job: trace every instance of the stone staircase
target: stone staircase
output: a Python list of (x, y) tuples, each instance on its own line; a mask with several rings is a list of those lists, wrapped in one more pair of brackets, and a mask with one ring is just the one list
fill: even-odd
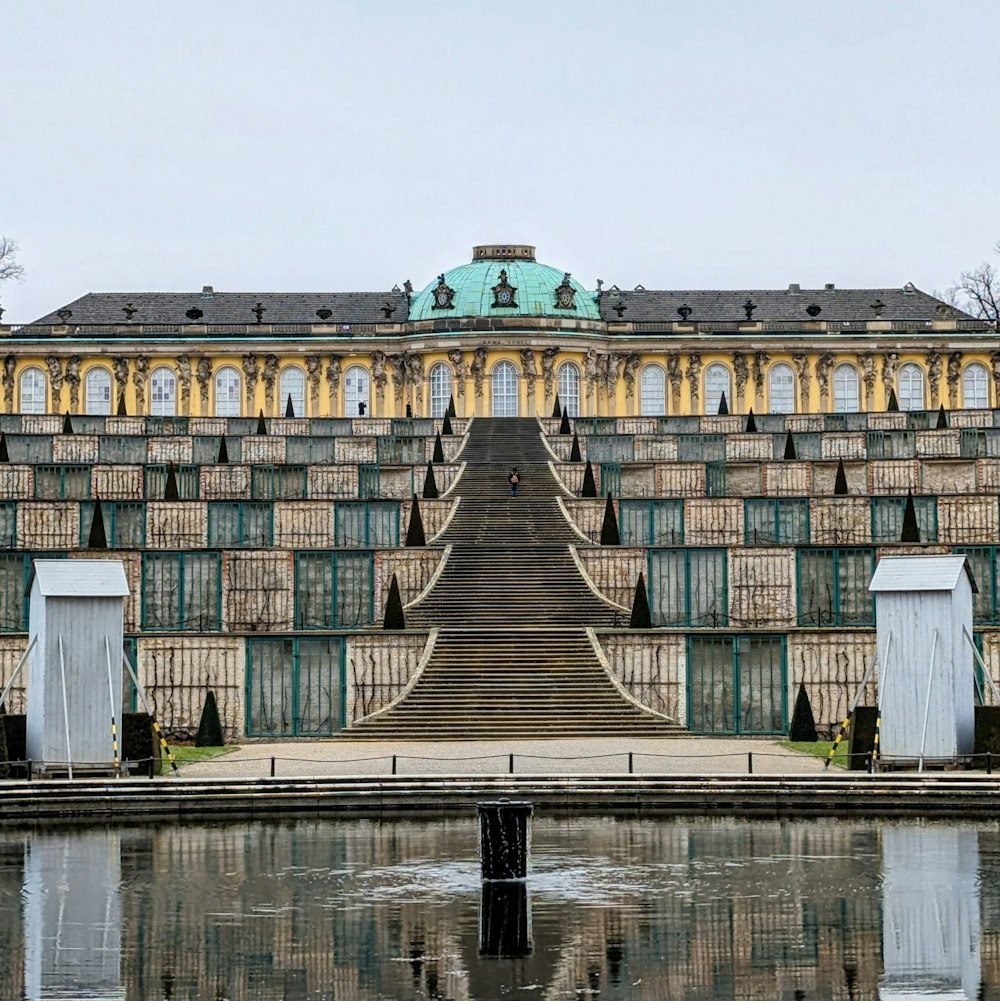
[[(352, 726), (346, 735), (386, 739), (472, 739), (595, 736), (667, 736), (684, 730), (628, 702), (611, 683), (591, 647), (584, 627), (621, 624), (624, 615), (588, 589), (567, 548), (580, 542), (553, 499), (559, 490), (547, 465), (549, 457), (535, 419), (475, 419), (461, 457), (468, 465), (455, 489), (462, 503), (439, 542), (452, 544), (452, 555), (430, 594), (406, 611), (408, 628), (439, 628), (438, 641), (426, 669), (410, 693), (392, 709)], [(517, 498), (511, 497), (507, 475), (516, 465), (521, 479)]]

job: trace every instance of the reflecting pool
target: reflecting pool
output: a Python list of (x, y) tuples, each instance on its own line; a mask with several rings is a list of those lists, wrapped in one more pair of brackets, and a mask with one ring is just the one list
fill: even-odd
[(888, 1001), (1000, 999), (1000, 826), (870, 823), (533, 818), (531, 869), (525, 883), (482, 884), (476, 817), (461, 820), (305, 822), (0, 832), (0, 999), (284, 1000), (399, 999), (720, 999), (873, 999)]

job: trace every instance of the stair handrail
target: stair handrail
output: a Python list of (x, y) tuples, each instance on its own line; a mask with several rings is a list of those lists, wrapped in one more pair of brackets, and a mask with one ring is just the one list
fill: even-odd
[(418, 594), (418, 595), (404, 606), (404, 611), (411, 609), (423, 601), (429, 594), (437, 582), (444, 570), (452, 553), (452, 545), (448, 543), (443, 550), (441, 558), (431, 577), (425, 586)]
[(428, 545), (434, 544), (448, 528), (451, 522), (456, 515), (462, 501), (462, 497), (456, 497), (453, 501), (452, 505), (441, 528), (429, 538), (427, 540)]
[(606, 595), (598, 588), (590, 575), (583, 565), (576, 548), (574, 545), (569, 545), (568, 548), (577, 570), (593, 594), (601, 600), (621, 612), (631, 615), (631, 608), (620, 604)]
[(465, 472), (467, 465), (467, 459), (460, 462), (458, 470), (456, 474), (445, 490), (438, 495), (443, 499), (448, 497), (456, 487)]
[(560, 488), (561, 488), (566, 496), (575, 498), (577, 495), (569, 489), (557, 471), (553, 460), (547, 460), (547, 465), (551, 474)]
[(615, 675), (593, 628), (588, 626), (586, 632), (595, 654), (598, 660), (612, 684), (623, 697), (634, 706), (645, 712), (675, 724), (679, 724), (678, 720), (641, 702), (629, 692)]
[(402, 701), (414, 688), (424, 672), (436, 645), (439, 633), (439, 627), (434, 627), (430, 629), (424, 649), (413, 673), (395, 698), (374, 712), (354, 720), (344, 731), (348, 732), (362, 722), (374, 719), (386, 713)]
[(591, 545), (594, 541), (586, 535), (580, 527), (576, 524), (565, 505), (564, 499), (556, 496), (555, 501), (557, 506), (563, 515), (572, 531), (576, 533), (580, 540)]

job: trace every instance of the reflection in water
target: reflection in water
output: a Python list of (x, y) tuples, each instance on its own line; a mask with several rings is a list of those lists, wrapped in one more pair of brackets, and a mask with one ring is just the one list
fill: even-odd
[(103, 998), (256, 1001), (376, 1001), (380, 999), (574, 999), (832, 1001), (935, 997), (1000, 999), (1000, 836), (997, 826), (875, 825), (854, 822), (790, 823), (534, 818), (529, 879), (512, 898), (486, 894), (480, 877), (476, 817), (460, 821), (245, 824), (31, 835), (0, 832), (0, 998)]

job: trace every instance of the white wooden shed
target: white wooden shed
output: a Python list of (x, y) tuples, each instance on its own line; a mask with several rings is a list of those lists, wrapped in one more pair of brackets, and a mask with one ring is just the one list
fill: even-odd
[(929, 555), (925, 556), (884, 556), (878, 563), (868, 590), (875, 594), (879, 675), (880, 753), (884, 758), (950, 758), (974, 752), (973, 594), (978, 590), (965, 555)]
[(42, 771), (50, 767), (111, 765), (113, 761), (112, 714), (120, 727), (122, 707), (124, 601), (129, 592), (124, 565), (120, 560), (35, 560), (30, 588), (29, 643), (31, 652), (27, 692), (26, 755)]

